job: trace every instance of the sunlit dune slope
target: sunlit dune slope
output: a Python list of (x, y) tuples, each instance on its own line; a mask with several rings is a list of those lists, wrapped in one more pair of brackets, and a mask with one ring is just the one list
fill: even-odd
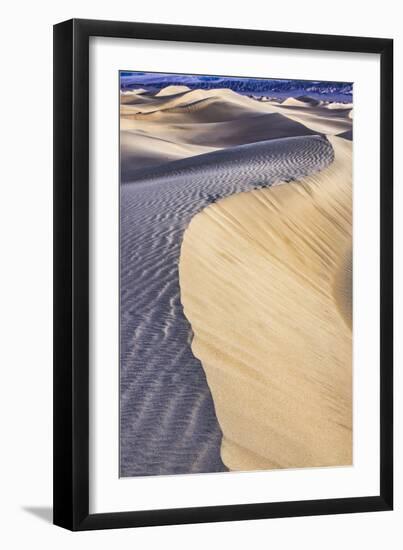
[(335, 161), (326, 168), (299, 181), (231, 196), (211, 205), (194, 217), (184, 235), (179, 269), (182, 305), (194, 332), (192, 348), (194, 354), (202, 363), (212, 395), (218, 420), (223, 433), (221, 456), (225, 465), (232, 470), (244, 470), (348, 465), (352, 463), (352, 347), (351, 320), (352, 158), (352, 143), (341, 138), (329, 137), (335, 151)]

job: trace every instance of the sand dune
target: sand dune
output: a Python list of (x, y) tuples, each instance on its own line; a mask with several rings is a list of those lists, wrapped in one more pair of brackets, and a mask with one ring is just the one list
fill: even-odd
[(163, 88), (160, 91), (154, 95), (156, 97), (170, 96), (185, 92), (190, 91), (190, 87), (183, 85), (170, 85)]
[[(185, 86), (170, 86), (155, 94), (140, 89), (122, 92), (120, 109), (121, 169), (121, 433), (121, 476), (220, 471), (248, 467), (288, 467), (277, 447), (291, 438), (291, 461), (312, 442), (313, 432), (303, 430), (303, 441), (295, 443), (298, 425), (289, 424), (290, 436), (275, 432), (274, 423), (270, 428), (277, 458), (250, 445), (240, 450), (239, 430), (248, 423), (245, 418), (234, 419), (228, 401), (221, 401), (220, 392), (233, 391), (231, 380), (226, 387), (228, 370), (222, 369), (224, 379), (213, 386), (214, 405), (201, 363), (190, 351), (191, 327), (183, 314), (178, 281), (178, 264), (183, 233), (190, 222), (190, 237), (206, 206), (234, 194), (304, 177), (326, 169), (303, 190), (310, 193), (325, 182), (335, 179), (327, 167), (333, 160), (333, 149), (326, 139), (315, 134), (341, 134), (345, 139), (331, 139), (338, 155), (333, 170), (351, 177), (339, 164), (348, 164), (351, 147), (352, 109), (342, 106), (336, 108), (305, 98), (284, 102), (259, 101), (228, 89), (190, 90)], [(270, 381), (273, 402), (262, 404), (261, 392), (268, 390), (262, 359), (267, 339), (259, 339), (256, 347), (253, 335), (245, 329), (245, 338), (252, 351), (245, 353), (245, 339), (231, 344), (224, 330), (220, 349), (213, 333), (207, 358), (234, 365), (235, 379), (246, 380), (251, 389), (250, 399), (257, 399), (253, 392), (258, 388), (258, 411), (267, 420), (288, 392), (294, 400), (292, 368), (283, 372), (290, 389), (286, 390), (282, 379)], [(216, 261), (238, 265), (238, 249), (230, 243), (246, 235), (237, 232), (238, 218), (244, 223), (252, 216), (251, 237), (259, 230), (267, 237), (268, 224), (263, 220), (268, 206), (273, 220), (290, 203), (290, 217), (301, 201), (295, 193), (279, 195), (275, 202), (260, 199), (268, 190), (250, 193), (228, 222), (218, 205), (238, 203), (239, 195), (224, 200), (203, 212), (214, 212), (215, 224), (227, 231), (228, 243), (221, 242), (221, 255), (211, 257), (211, 265), (199, 265), (194, 281), (198, 283), (199, 274), (206, 272), (206, 285), (214, 274)], [(317, 270), (313, 256), (303, 249), (303, 243), (315, 242), (316, 252), (328, 261), (327, 239), (315, 235), (318, 227), (309, 227), (305, 238), (295, 228), (295, 218), (287, 217), (290, 227), (288, 248), (302, 251), (296, 268), (302, 274), (295, 289), (291, 284), (291, 265), (283, 282), (272, 287), (278, 294), (284, 292), (284, 309), (273, 309), (281, 321), (289, 309), (313, 266)], [(351, 320), (348, 289), (348, 253), (346, 249), (343, 258), (332, 263), (334, 277), (327, 298), (338, 307), (328, 308), (330, 322), (335, 315), (349, 335)], [(310, 420), (327, 399), (340, 409), (340, 424), (344, 424), (347, 407), (339, 404), (349, 375), (344, 371), (333, 384), (336, 397), (330, 397), (320, 369), (315, 366), (299, 384), (306, 392), (321, 386), (326, 397), (315, 399), (303, 418)], [(210, 339), (209, 327), (204, 326), (207, 293), (191, 291), (191, 314), (197, 316), (195, 345)], [(267, 291), (263, 277), (250, 288), (251, 300), (263, 304), (262, 315), (251, 321), (251, 327), (276, 330), (276, 324), (269, 328), (270, 308), (266, 303)], [(235, 318), (239, 307), (227, 300), (227, 290), (240, 296), (240, 312), (247, 307), (235, 272), (233, 281), (217, 283), (222, 295), (216, 301), (224, 311), (224, 301)], [(279, 261), (270, 266), (255, 254), (244, 274), (246, 281), (253, 278), (256, 266), (267, 269), (267, 280), (274, 280), (286, 263), (279, 252)], [(301, 352), (302, 341), (306, 339), (312, 357), (313, 347), (302, 326), (289, 353), (292, 360)], [(346, 439), (340, 426), (335, 432), (324, 413), (319, 422), (319, 427), (331, 427), (341, 441)], [(261, 421), (251, 431), (253, 441), (258, 440), (268, 424)], [(225, 436), (221, 445), (222, 433), (215, 414), (217, 403), (220, 421), (224, 417)], [(286, 250), (280, 234), (272, 233), (273, 243)], [(312, 308), (317, 304), (317, 294), (306, 292)], [(345, 211), (344, 203), (335, 207), (334, 220)], [(316, 462), (330, 456), (323, 451), (317, 451)], [(300, 411), (301, 401), (295, 397), (294, 412)], [(277, 334), (276, 359), (279, 354), (281, 334)], [(341, 345), (341, 363), (349, 352)], [(253, 403), (243, 394), (246, 410)], [(343, 464), (349, 458), (342, 451), (339, 457)], [(203, 263), (203, 248), (199, 258), (189, 260)], [(326, 341), (332, 352), (334, 343), (330, 337)], [(179, 266), (187, 265), (186, 255)], [(324, 202), (318, 215), (327, 208)], [(294, 183), (282, 187), (294, 189)], [(303, 315), (303, 305), (296, 315)], [(239, 361), (232, 359), (239, 351)]]
[(344, 103), (332, 102), (327, 105), (327, 108), (333, 110), (343, 110), (348, 109), (348, 110), (352, 109), (353, 105), (352, 103)]
[(342, 134), (351, 130), (352, 124), (350, 116), (351, 110), (347, 104), (344, 108), (330, 108), (330, 104), (323, 105), (315, 99), (303, 97), (298, 99), (291, 98), (281, 103), (273, 101), (261, 101), (241, 95), (229, 89), (198, 90), (190, 90), (185, 86), (168, 86), (156, 94), (144, 94), (142, 90), (123, 93), (121, 98), (122, 181), (127, 181), (135, 177), (137, 170), (227, 147), (290, 136), (308, 135), (316, 133), (331, 134)]
[(316, 132), (328, 135), (336, 135), (351, 129), (352, 125), (349, 115), (351, 109), (329, 109), (329, 105), (311, 106), (309, 104), (297, 105), (295, 102), (287, 104), (285, 102), (277, 106), (271, 105), (276, 111), (293, 120), (302, 124)]
[(147, 90), (143, 88), (138, 88), (136, 89), (132, 88), (134, 89), (123, 90), (122, 89), (121, 94), (124, 98), (125, 97), (136, 95), (139, 95), (147, 93)]
[(186, 105), (196, 100), (204, 98), (204, 92), (200, 90), (195, 90), (190, 92), (180, 92), (171, 96), (160, 96), (149, 94), (146, 96), (134, 96), (132, 104), (127, 100), (121, 104), (121, 108), (120, 111), (121, 117), (130, 118), (134, 120), (143, 114), (152, 113), (182, 105)]
[[(121, 180), (125, 182), (133, 180), (139, 171), (151, 165), (158, 165), (193, 156), (207, 153), (216, 150), (218, 147), (212, 147), (165, 139), (152, 135), (144, 135), (130, 131), (122, 131), (120, 138), (121, 172)], [(132, 155), (134, 149), (136, 154)]]
[(260, 111), (252, 110), (244, 105), (226, 101), (214, 97), (212, 98), (205, 98), (193, 101), (185, 104), (181, 104), (170, 107), (160, 108), (154, 110), (136, 114), (131, 116), (132, 120), (143, 120), (158, 121), (168, 123), (178, 123), (183, 122), (183, 116), (187, 114), (187, 121), (194, 123), (205, 122), (218, 122), (230, 120), (236, 118), (247, 117)]
[(291, 97), (286, 99), (280, 104), (284, 106), (305, 107), (303, 108), (308, 107), (311, 105), (315, 106), (319, 103), (310, 98), (309, 97), (310, 101), (307, 101), (301, 98), (295, 98)]
[[(152, 103), (155, 101), (154, 97), (145, 90), (141, 89), (132, 90), (126, 91), (121, 92), (120, 96), (121, 114), (125, 107), (123, 106), (127, 106), (127, 110), (128, 108), (131, 113), (130, 109), (133, 109), (133, 106), (136, 106), (144, 105)], [(137, 111), (138, 107), (136, 107)]]
[[(336, 115), (331, 113), (326, 109), (318, 109), (302, 102), (304, 107), (294, 112), (291, 108), (255, 100), (226, 89), (181, 91), (173, 95), (161, 95), (157, 97), (136, 94), (123, 96), (121, 107), (122, 182), (136, 177), (136, 172), (145, 168), (211, 151), (243, 144), (290, 136), (310, 135), (315, 133), (332, 131), (340, 133), (351, 127), (351, 121), (345, 122), (344, 118), (339, 121)], [(331, 129), (327, 122), (331, 118)], [(301, 117), (301, 109), (305, 113)]]
[(197, 89), (169, 96), (152, 96), (153, 104), (147, 105), (140, 105), (136, 108), (127, 107), (120, 112), (126, 116), (133, 114), (143, 114), (170, 109), (175, 107), (186, 106), (198, 101), (215, 98), (226, 103), (231, 103), (235, 106), (242, 106), (250, 111), (267, 112), (271, 111), (270, 105), (259, 102), (228, 89), (214, 89), (208, 90)]
[[(214, 406), (202, 366), (190, 350), (191, 328), (183, 313), (180, 295), (178, 265), (183, 234), (193, 217), (212, 203), (230, 195), (273, 184), (279, 181), (303, 177), (325, 168), (333, 161), (333, 150), (328, 140), (320, 136), (309, 135), (253, 143), (183, 159), (144, 171), (143, 177), (121, 185), (120, 239), (121, 341), (120, 351), (121, 429), (121, 476), (175, 474), (226, 471), (220, 453), (222, 433), (217, 421)], [(203, 294), (193, 287), (192, 300), (203, 300)], [(199, 283), (199, 274), (194, 272), (195, 282)]]
[(179, 270), (182, 304), (194, 333), (192, 348), (194, 355), (201, 360), (213, 398), (217, 416), (223, 435), (221, 454), (224, 463), (230, 470), (241, 470), (346, 465), (352, 463), (352, 412), (351, 407), (352, 375), (351, 292), (352, 143), (341, 138), (329, 137), (335, 151), (335, 160), (328, 167), (297, 182), (235, 195), (218, 201), (193, 218), (184, 236)]
[(129, 181), (136, 176), (137, 171), (148, 166), (160, 164), (229, 147), (245, 144), (291, 136), (314, 135), (313, 131), (303, 125), (277, 113), (268, 113), (217, 122), (170, 124), (162, 122), (145, 123), (138, 120), (137, 130), (126, 129), (126, 124), (122, 122), (121, 137), (121, 177), (124, 182)]

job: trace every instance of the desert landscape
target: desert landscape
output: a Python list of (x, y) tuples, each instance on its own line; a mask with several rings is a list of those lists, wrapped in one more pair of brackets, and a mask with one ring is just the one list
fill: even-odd
[(120, 333), (120, 476), (139, 476), (346, 465), (352, 464), (352, 129), (353, 115), (351, 84), (184, 76), (132, 72), (121, 74), (120, 115), (121, 168), (120, 217), (121, 328)]

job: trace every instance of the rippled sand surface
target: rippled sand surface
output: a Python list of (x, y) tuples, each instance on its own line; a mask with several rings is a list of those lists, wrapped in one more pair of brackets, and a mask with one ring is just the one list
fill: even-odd
[(336, 158), (326, 168), (296, 182), (234, 195), (209, 206), (193, 218), (184, 236), (180, 265), (181, 300), (194, 332), (192, 346), (193, 354), (201, 360), (213, 398), (219, 424), (223, 433), (221, 455), (224, 465), (232, 470), (243, 470), (345, 465), (352, 464), (352, 344), (351, 321), (352, 142), (331, 136)]
[[(214, 404), (201, 362), (205, 357), (196, 343), (191, 352), (192, 330), (183, 312), (180, 295), (178, 266), (183, 233), (193, 218), (185, 245), (184, 265), (196, 264), (186, 272), (184, 303), (191, 322), (195, 324), (197, 341), (207, 343), (207, 335), (212, 337), (212, 353), (227, 354), (230, 362), (236, 349), (251, 357), (259, 356), (262, 336), (257, 332), (250, 333), (246, 319), (238, 316), (245, 306), (244, 289), (239, 283), (241, 276), (255, 303), (258, 314), (250, 319), (255, 331), (268, 329), (267, 321), (275, 314), (266, 303), (267, 289), (273, 284), (276, 276), (268, 263), (256, 279), (252, 265), (232, 278), (231, 271), (224, 271), (225, 281), (211, 280), (221, 262), (226, 269), (237, 263), (237, 244), (231, 252), (232, 229), (240, 226), (236, 216), (254, 218), (254, 210), (241, 203), (236, 215), (222, 214), (221, 203), (203, 210), (209, 205), (229, 196), (276, 183), (303, 178), (326, 168), (334, 159), (333, 147), (324, 136), (310, 135), (289, 138), (266, 140), (216, 151), (152, 168), (121, 186), (121, 424), (121, 476), (225, 471), (230, 466), (220, 453), (222, 434), (215, 412), (215, 405), (221, 412), (223, 405), (220, 396), (227, 386), (212, 385)], [(298, 232), (298, 240), (315, 243), (314, 250), (328, 262), (329, 256), (320, 238), (315, 236), (315, 226), (308, 233)], [(273, 218), (293, 207), (296, 197), (292, 194), (271, 202), (270, 213)], [(332, 407), (339, 407), (338, 396), (348, 381), (344, 373), (336, 383), (336, 395), (332, 394), (324, 378), (321, 383)], [(278, 303), (285, 303), (277, 318), (280, 323), (298, 294), (287, 294), (289, 289), (278, 287)], [(218, 304), (232, 316), (218, 326), (221, 334), (214, 329), (215, 315), (210, 319), (208, 309)], [(293, 358), (301, 351), (301, 339), (307, 336), (297, 332), (284, 343)], [(268, 395), (268, 408), (264, 413), (276, 410), (275, 403), (285, 399), (283, 389), (276, 387), (279, 382), (273, 382), (273, 394)], [(311, 368), (299, 383), (303, 393), (321, 372)], [(260, 384), (262, 375), (256, 365), (245, 380), (240, 376), (239, 383)], [(259, 211), (253, 231), (259, 243), (259, 232), (266, 236), (266, 222)], [(311, 258), (300, 256), (301, 272), (295, 279), (302, 286)], [(222, 228), (224, 239), (219, 247), (214, 247), (214, 230)], [(264, 361), (274, 369), (278, 362), (272, 351), (266, 350), (269, 354)], [(288, 371), (284, 371), (291, 393), (296, 384)], [(283, 236), (273, 233), (274, 245), (283, 244)], [(301, 421), (316, 421), (314, 414), (301, 416)], [(272, 430), (268, 433), (277, 441), (284, 435)], [(199, 219), (215, 220), (214, 224), (207, 223), (205, 232)], [(295, 404), (290, 401), (292, 411), (300, 411), (300, 404), (297, 398)], [(295, 442), (296, 425), (286, 437)], [(256, 201), (264, 206), (266, 189)], [(298, 325), (300, 312), (296, 312), (294, 323)], [(214, 255), (206, 254), (203, 242)], [(286, 217), (287, 223), (295, 224), (292, 218)], [(202, 218), (193, 216), (204, 210)], [(289, 248), (293, 248), (291, 231)], [(246, 411), (252, 403), (245, 402)], [(312, 335), (316, 323), (312, 320)], [(301, 183), (301, 196), (305, 187)], [(235, 360), (235, 377), (238, 368)]]

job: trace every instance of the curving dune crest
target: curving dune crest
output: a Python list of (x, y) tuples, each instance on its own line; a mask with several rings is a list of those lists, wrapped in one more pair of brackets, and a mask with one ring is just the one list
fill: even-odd
[[(143, 176), (121, 186), (121, 281), (121, 402), (121, 472), (125, 476), (225, 471), (226, 467), (221, 459), (220, 452), (222, 434), (203, 368), (190, 349), (192, 330), (183, 312), (180, 295), (178, 267), (183, 234), (193, 217), (208, 206), (224, 197), (287, 180), (301, 178), (326, 168), (334, 159), (333, 147), (325, 137), (309, 135), (253, 143), (180, 160), (145, 171)], [(192, 309), (198, 315), (208, 294), (191, 287)], [(237, 220), (232, 218), (223, 225), (236, 226)], [(231, 253), (223, 250), (228, 262), (232, 261)], [(185, 283), (185, 305), (190, 286)], [(205, 269), (208, 277), (210, 272), (204, 264), (199, 267)], [(198, 273), (194, 272), (195, 282), (200, 280)], [(198, 337), (203, 329), (196, 325)], [(189, 236), (195, 226), (192, 220)], [(196, 243), (201, 241), (199, 232)]]
[(194, 333), (192, 350), (202, 363), (212, 395), (218, 420), (223, 433), (221, 456), (224, 464), (231, 470), (242, 470), (350, 465), (352, 461), (352, 347), (351, 320), (352, 143), (341, 138), (329, 137), (335, 152), (335, 160), (328, 167), (299, 181), (280, 186), (246, 192), (220, 200), (193, 218), (184, 235), (179, 269), (182, 304)]
[(162, 97), (175, 95), (186, 92), (190, 91), (190, 87), (183, 85), (170, 85), (163, 88), (159, 91), (159, 92), (155, 94), (155, 97)]

